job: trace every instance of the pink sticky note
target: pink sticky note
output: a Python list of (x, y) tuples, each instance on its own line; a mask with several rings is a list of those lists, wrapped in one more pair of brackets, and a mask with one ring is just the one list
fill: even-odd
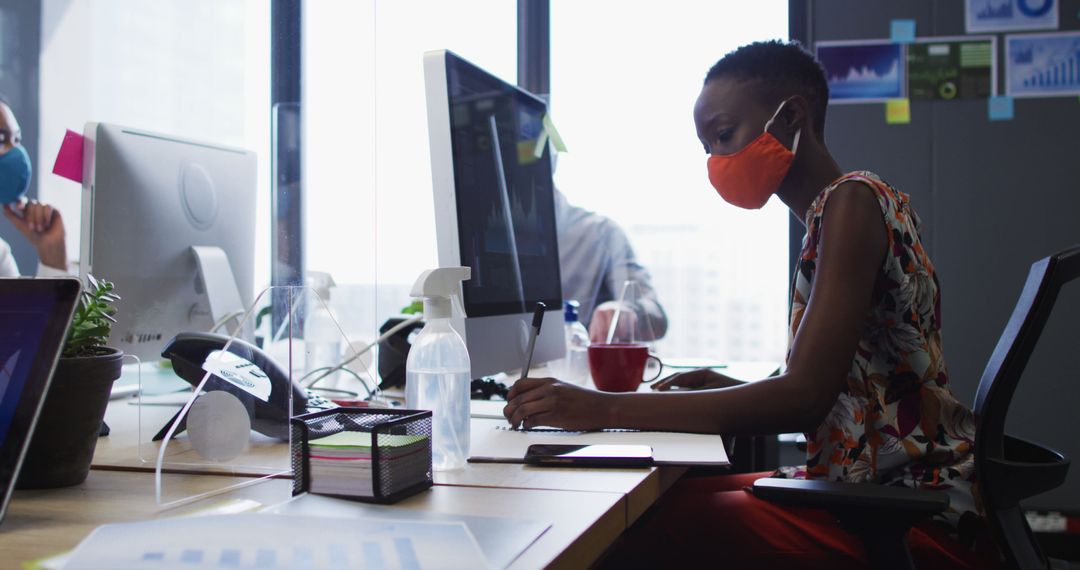
[(81, 183), (83, 179), (83, 135), (67, 129), (53, 168), (53, 173), (76, 182)]

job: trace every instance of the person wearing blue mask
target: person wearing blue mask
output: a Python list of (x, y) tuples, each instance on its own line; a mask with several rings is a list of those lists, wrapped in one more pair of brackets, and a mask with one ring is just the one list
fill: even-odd
[[(34, 246), (39, 258), (38, 277), (67, 276), (67, 260), (64, 225), (60, 213), (51, 206), (32, 200), (24, 200), (32, 178), (32, 167), (27, 153), (21, 144), (21, 129), (12, 110), (6, 101), (0, 100), (0, 202), (3, 206), (4, 217)], [(0, 238), (0, 278), (19, 277), (19, 271), (8, 243)]]

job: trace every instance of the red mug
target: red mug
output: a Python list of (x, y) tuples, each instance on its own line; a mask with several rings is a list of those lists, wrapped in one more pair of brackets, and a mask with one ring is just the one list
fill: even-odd
[(588, 348), (588, 357), (591, 375), (597, 389), (609, 392), (635, 392), (641, 383), (654, 381), (660, 376), (661, 365), (655, 378), (643, 380), (645, 368), (649, 359), (655, 359), (658, 364), (662, 364), (659, 358), (650, 354), (647, 345), (632, 343), (614, 343), (610, 344), (591, 344)]

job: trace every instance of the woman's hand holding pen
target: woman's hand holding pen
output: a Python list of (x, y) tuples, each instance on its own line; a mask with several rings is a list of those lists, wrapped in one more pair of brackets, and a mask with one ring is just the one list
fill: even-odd
[(552, 378), (524, 378), (514, 383), (507, 397), (508, 402), (504, 409), (504, 415), (514, 429), (522, 428), (527, 429), (539, 426), (547, 426), (575, 430), (585, 430), (600, 429), (611, 426), (613, 422), (609, 416), (611, 409), (609, 400), (612, 395), (561, 382)]
[(690, 371), (671, 375), (653, 384), (651, 388), (656, 391), (683, 390), (698, 390), (724, 388), (745, 384), (745, 383), (709, 369), (698, 369)]

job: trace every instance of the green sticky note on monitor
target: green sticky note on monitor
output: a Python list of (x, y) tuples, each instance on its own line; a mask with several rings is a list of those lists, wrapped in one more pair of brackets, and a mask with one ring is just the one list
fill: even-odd
[(539, 159), (543, 154), (549, 140), (549, 135), (546, 128), (540, 131), (540, 135), (535, 144), (533, 154), (533, 158)]
[(561, 136), (555, 126), (551, 118), (550, 114), (545, 114), (542, 121), (544, 128), (557, 152), (567, 152), (566, 146)]

